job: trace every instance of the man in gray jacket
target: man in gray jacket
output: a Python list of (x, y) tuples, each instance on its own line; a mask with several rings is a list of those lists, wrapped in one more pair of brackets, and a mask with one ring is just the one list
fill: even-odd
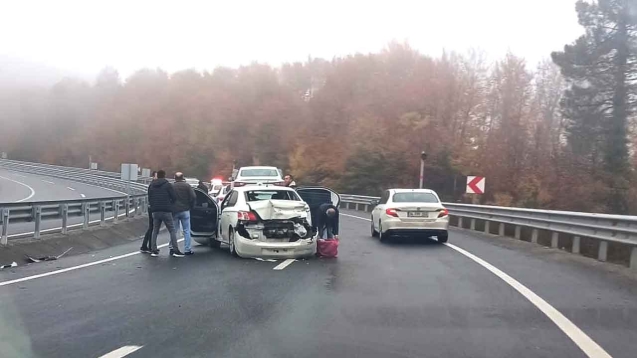
[[(176, 199), (173, 205), (173, 215), (175, 231), (177, 231), (180, 223), (184, 234), (184, 255), (193, 255), (191, 244), (190, 219), (190, 210), (195, 206), (196, 195), (192, 187), (185, 181), (184, 174), (180, 172), (176, 172), (174, 177), (175, 181), (173, 185), (176, 197)], [(170, 249), (172, 251), (171, 246)]]

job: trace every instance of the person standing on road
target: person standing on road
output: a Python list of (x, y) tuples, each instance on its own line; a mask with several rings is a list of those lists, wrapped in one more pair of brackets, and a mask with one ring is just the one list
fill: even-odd
[(173, 205), (176, 200), (176, 195), (172, 184), (165, 179), (166, 172), (160, 169), (157, 173), (158, 179), (154, 180), (149, 187), (148, 192), (149, 201), (153, 212), (153, 232), (151, 238), (151, 256), (156, 257), (160, 254), (157, 245), (157, 237), (162, 223), (162, 221), (170, 233), (170, 245), (172, 249), (169, 256), (176, 257), (184, 257), (184, 255), (179, 251), (172, 213), (173, 209)]
[(297, 186), (292, 175), (290, 174), (286, 174), (284, 178), (284, 182), (286, 187), (296, 188)]
[[(175, 230), (179, 230), (180, 222), (184, 237), (184, 255), (194, 255), (191, 246), (190, 217), (190, 211), (195, 205), (196, 196), (192, 187), (185, 181), (184, 174), (178, 171), (174, 176), (175, 182), (173, 186), (176, 195), (176, 199), (173, 205), (173, 217)], [(170, 248), (172, 252), (172, 246)]]
[[(150, 242), (152, 236), (153, 228), (153, 220), (152, 209), (149, 201), (148, 206), (148, 217), (149, 223), (148, 228), (144, 236), (141, 248), (140, 247), (140, 252), (149, 254), (152, 253)], [(153, 171), (152, 175), (153, 181), (157, 179), (157, 172)], [(150, 185), (149, 183), (149, 190), (152, 183), (152, 180)]]
[(317, 226), (319, 237), (325, 239), (338, 239), (339, 227), (339, 211), (337, 207), (330, 203), (324, 203), (319, 206), (317, 216)]
[(200, 180), (198, 184), (197, 188), (202, 190), (206, 193), (208, 193), (209, 189), (208, 188), (203, 181)]

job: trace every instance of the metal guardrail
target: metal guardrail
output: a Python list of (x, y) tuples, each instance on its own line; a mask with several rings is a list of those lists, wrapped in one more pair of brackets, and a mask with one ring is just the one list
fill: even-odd
[[(477, 221), (484, 221), (484, 233), (491, 233), (491, 223), (498, 224), (497, 233), (501, 236), (505, 236), (505, 225), (512, 225), (515, 239), (521, 239), (523, 228), (531, 228), (531, 242), (538, 243), (539, 233), (543, 230), (551, 233), (550, 246), (558, 249), (560, 236), (568, 236), (571, 240), (571, 253), (580, 254), (581, 242), (582, 237), (596, 240), (600, 243), (597, 248), (597, 258), (601, 261), (607, 261), (609, 243), (625, 245), (630, 250), (629, 267), (637, 270), (637, 216), (612, 215), (576, 212), (546, 210), (452, 203), (443, 203), (452, 217), (457, 217), (457, 227), (465, 228), (465, 220), (468, 220), (468, 229), (475, 230)], [(341, 194), (341, 205), (345, 208), (369, 212), (374, 208), (373, 201), (381, 199), (376, 197)]]
[[(13, 171), (65, 179), (110, 189), (121, 193), (122, 195), (96, 199), (86, 198), (74, 200), (48, 201), (12, 203), (0, 203), (0, 245), (7, 245), (9, 238), (29, 237), (40, 238), (41, 234), (50, 233), (67, 233), (69, 229), (80, 228), (84, 229), (94, 225), (103, 225), (108, 221), (117, 222), (119, 218), (123, 216), (130, 217), (147, 212), (147, 183), (149, 178), (141, 178), (139, 182), (127, 182), (119, 179), (120, 173), (107, 172), (85, 169), (0, 159), (0, 168), (7, 169)], [(9, 225), (16, 223), (33, 223), (33, 231), (26, 233), (9, 234)], [(42, 222), (56, 220), (60, 223), (53, 228), (42, 229)], [(82, 217), (82, 223), (69, 224), (69, 218)], [(99, 219), (91, 220), (91, 214), (95, 217), (99, 213)]]

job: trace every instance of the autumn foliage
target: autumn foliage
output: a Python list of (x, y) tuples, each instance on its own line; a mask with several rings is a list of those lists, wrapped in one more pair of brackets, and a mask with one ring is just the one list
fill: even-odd
[[(302, 63), (285, 64), (278, 69), (258, 63), (236, 69), (218, 68), (211, 72), (182, 71), (171, 75), (160, 70), (143, 69), (123, 81), (113, 69), (104, 69), (92, 85), (68, 78), (51, 88), (25, 88), (2, 95), (0, 117), (0, 150), (9, 152), (10, 158), (85, 167), (90, 154), (103, 170), (117, 170), (122, 162), (137, 163), (144, 167), (185, 171), (186, 175), (207, 179), (217, 175), (229, 176), (234, 160), (239, 165), (275, 165), (296, 176), (299, 185), (326, 185), (346, 193), (376, 195), (387, 187), (416, 187), (422, 149), (428, 152), (424, 183), (447, 200), (530, 207), (608, 212), (604, 199), (609, 188), (590, 171), (595, 169), (574, 155), (567, 144), (565, 119), (560, 113), (560, 99), (566, 86), (558, 68), (548, 60), (531, 69), (523, 59), (511, 54), (491, 64), (478, 52), (461, 55), (449, 52), (436, 59), (419, 53), (406, 44), (391, 43), (381, 53), (361, 54), (330, 60), (310, 59)], [(487, 177), (486, 195), (469, 197), (464, 194), (467, 174)]]

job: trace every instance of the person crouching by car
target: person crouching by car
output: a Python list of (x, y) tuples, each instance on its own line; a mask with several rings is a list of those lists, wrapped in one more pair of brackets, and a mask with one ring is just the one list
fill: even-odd
[(160, 169), (157, 173), (158, 179), (154, 180), (149, 187), (148, 192), (149, 201), (153, 212), (153, 230), (151, 238), (151, 256), (155, 257), (159, 256), (159, 251), (157, 245), (157, 238), (162, 222), (164, 223), (170, 235), (170, 245), (172, 249), (169, 256), (176, 257), (185, 257), (179, 250), (178, 246), (172, 213), (173, 211), (173, 205), (176, 199), (176, 195), (172, 184), (165, 179), (166, 172)]
[[(175, 182), (173, 186), (176, 195), (176, 199), (173, 205), (173, 217), (175, 230), (178, 230), (181, 222), (184, 238), (184, 255), (193, 255), (191, 244), (190, 219), (190, 210), (195, 206), (196, 195), (193, 189), (185, 180), (183, 173), (177, 172), (174, 176)], [(172, 250), (172, 246), (168, 248)]]
[(319, 237), (320, 238), (331, 240), (332, 239), (338, 239), (339, 227), (339, 212), (337, 207), (330, 203), (324, 203), (319, 206), (317, 214), (317, 226)]

